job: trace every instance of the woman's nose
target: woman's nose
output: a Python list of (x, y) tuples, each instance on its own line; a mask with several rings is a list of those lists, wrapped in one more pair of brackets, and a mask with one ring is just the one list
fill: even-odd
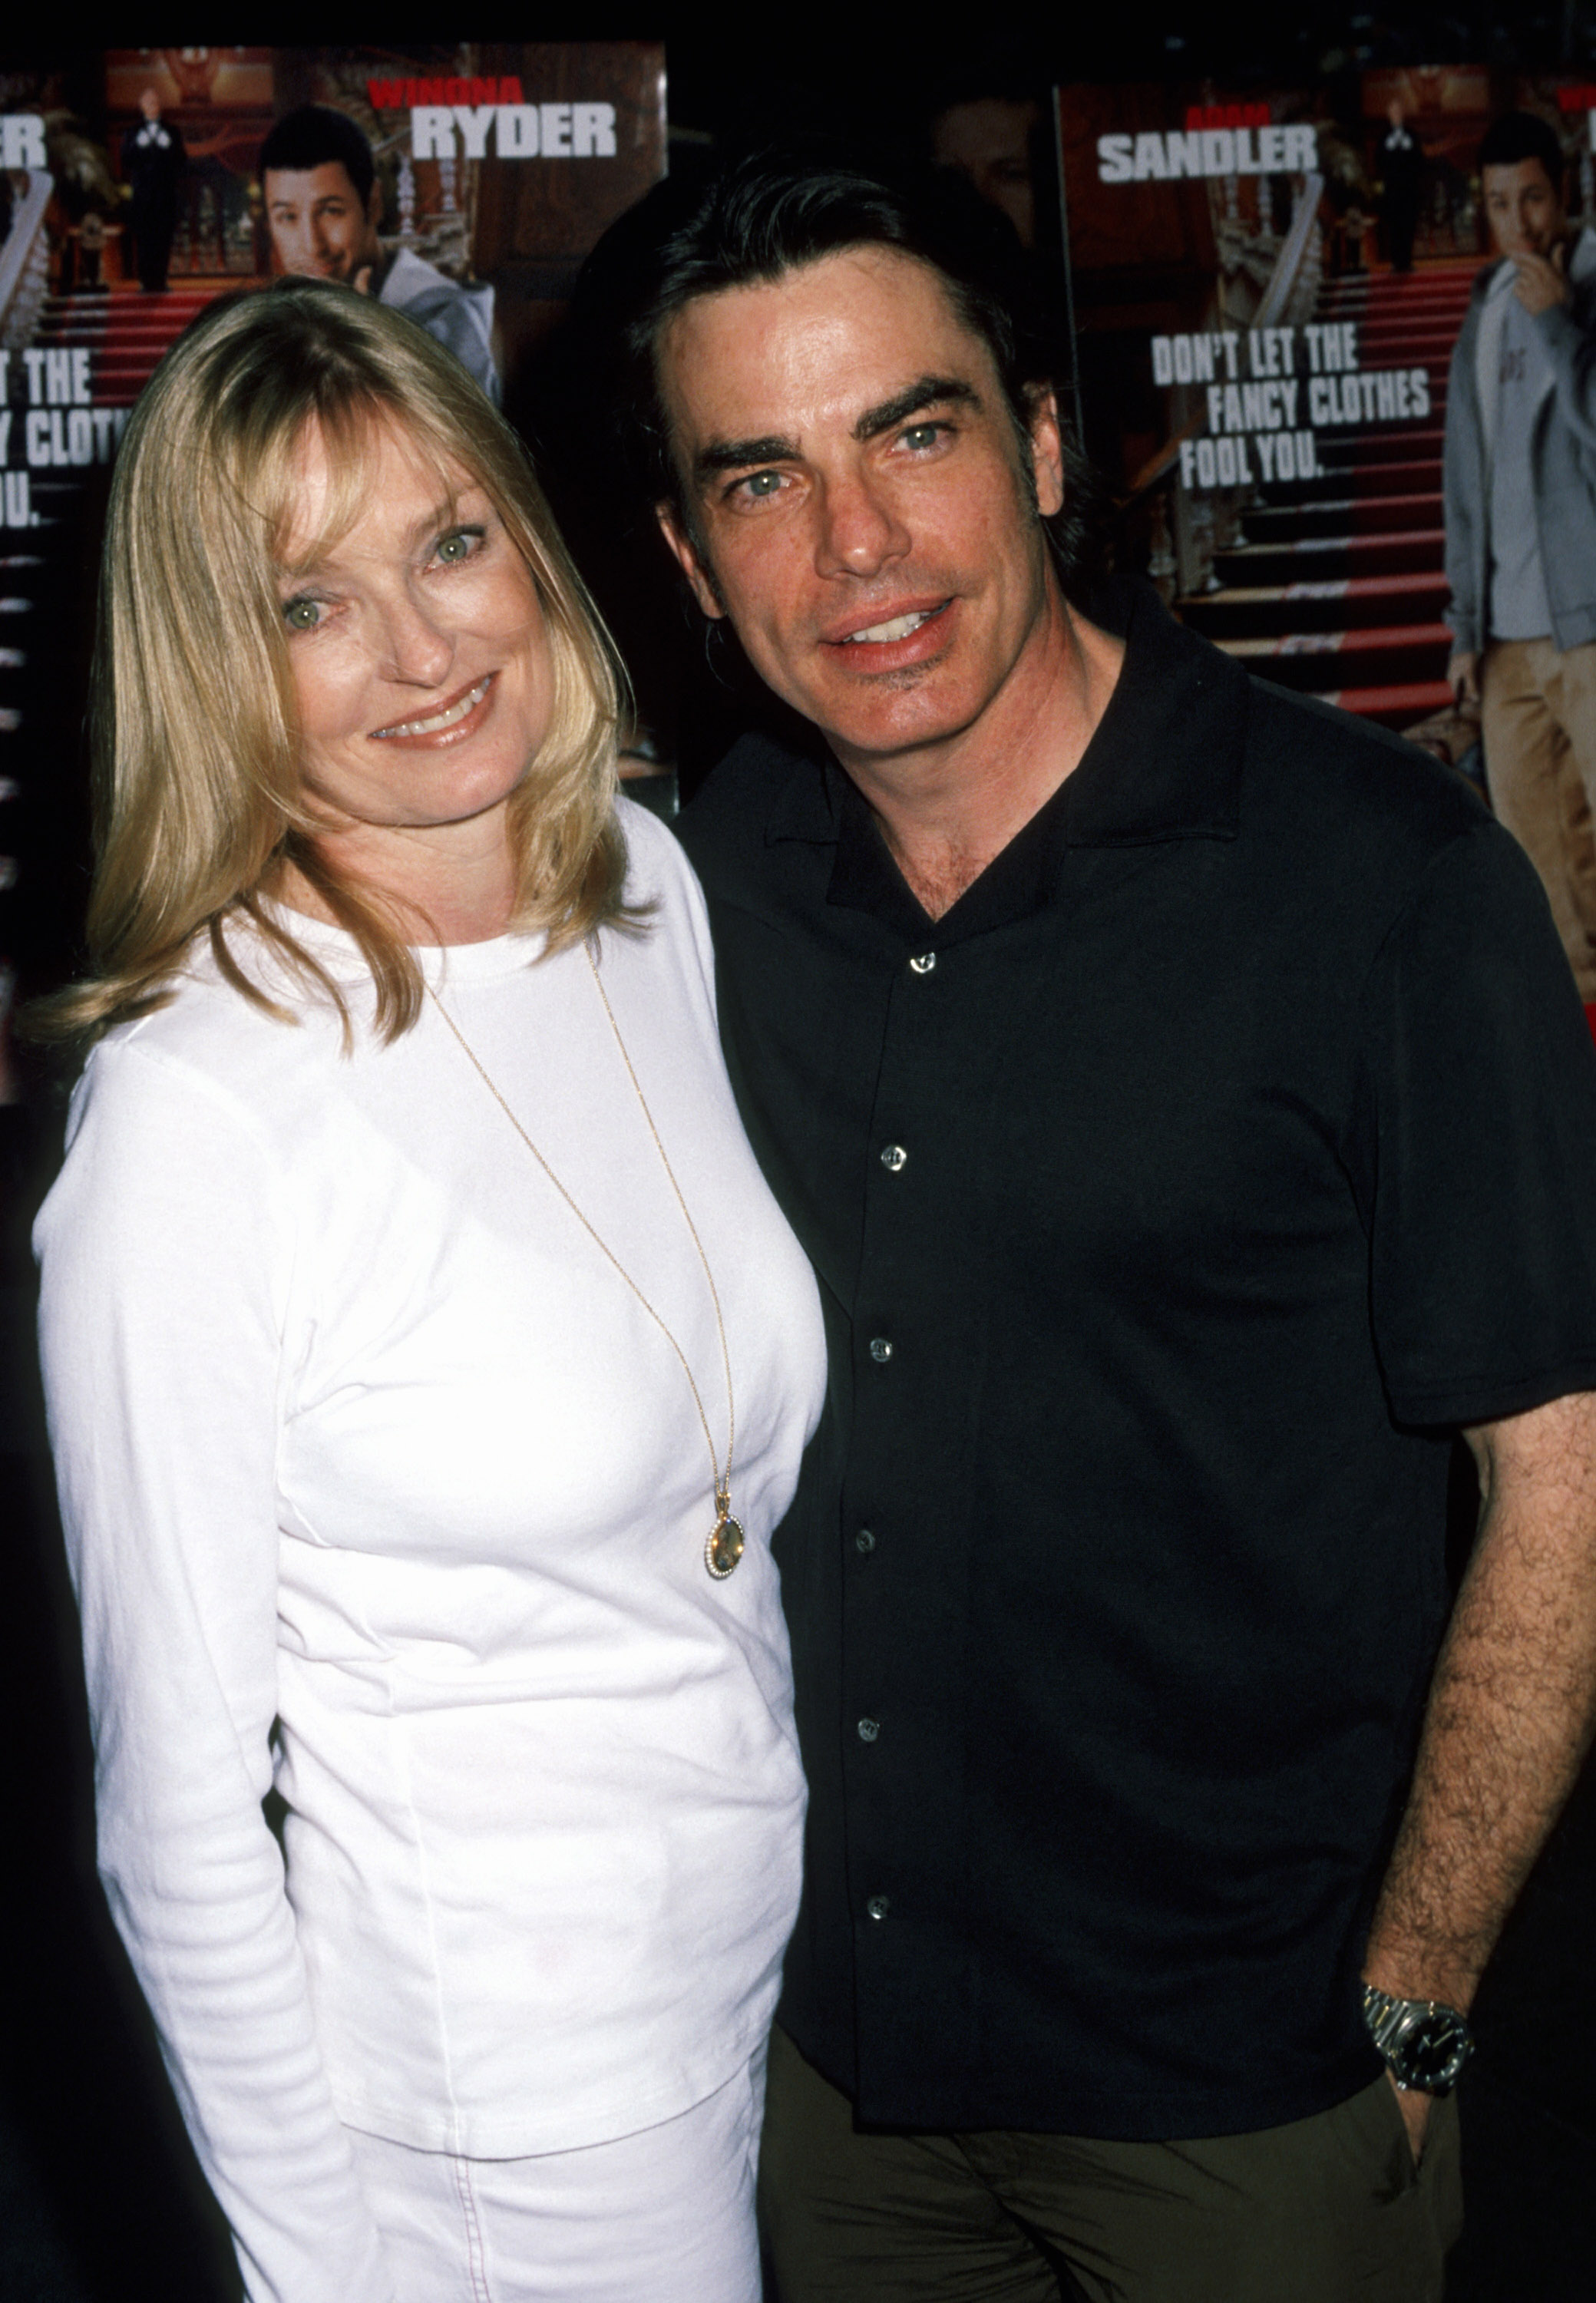
[(437, 686), (446, 677), (454, 655), (453, 637), (408, 598), (392, 603), (386, 612), (384, 635), (388, 675), (408, 685)]

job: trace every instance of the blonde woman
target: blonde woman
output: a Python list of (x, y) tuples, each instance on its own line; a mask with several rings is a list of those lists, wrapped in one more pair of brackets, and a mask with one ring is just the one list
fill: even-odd
[[(300, 281), (213, 306), (169, 353), (128, 426), (110, 510), (97, 689), (100, 857), (90, 924), (97, 971), (57, 1005), (55, 1025), (92, 1036), (64, 1170), (40, 1218), (43, 1348), (63, 1512), (82, 1617), (97, 1753), (100, 1870), (254, 2303), (442, 2303), (452, 2297), (753, 2303), (759, 2288), (750, 2209), (766, 2030), (796, 1902), (803, 1801), (771, 1537), (819, 1409), (823, 1353), (814, 1284), (741, 1137), (718, 1050), (702, 899), (668, 832), (615, 796), (616, 673), (514, 438), (450, 356), (398, 315), (330, 284)], [(281, 1849), (261, 1807), (274, 1786), (284, 1817)]]

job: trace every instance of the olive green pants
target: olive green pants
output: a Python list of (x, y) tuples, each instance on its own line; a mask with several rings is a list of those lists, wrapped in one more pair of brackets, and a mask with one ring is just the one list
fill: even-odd
[(1112, 2142), (1008, 2130), (946, 2135), (856, 2130), (849, 2100), (830, 2086), (778, 2029), (772, 2037), (760, 2178), (761, 2222), (778, 2303), (1053, 2303), (1080, 2294), (1097, 2303), (1440, 2303), (1444, 2257), (1462, 2223), (1456, 2100), (1435, 2104), (1422, 2164), (1415, 2168), (1395, 2095), (1384, 2078), (1333, 2110), (1272, 2130), (1168, 2144)]

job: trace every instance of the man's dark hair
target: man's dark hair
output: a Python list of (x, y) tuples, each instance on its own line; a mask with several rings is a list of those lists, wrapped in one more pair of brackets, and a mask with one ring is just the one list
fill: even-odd
[[(1000, 379), (1027, 480), (1031, 472), (1031, 421), (1036, 392), (1049, 387), (1057, 368), (1024, 254), (1007, 220), (952, 171), (892, 171), (803, 146), (756, 151), (707, 183), (682, 186), (669, 179), (613, 227), (590, 259), (578, 299), (589, 314), (605, 305), (624, 347), (632, 452), (642, 451), (646, 467), (635, 477), (653, 500), (671, 502), (690, 535), (693, 526), (660, 389), (656, 349), (672, 316), (700, 296), (777, 279), (821, 258), (855, 248), (886, 248), (925, 264), (939, 274), (959, 321), (987, 347)], [(1047, 524), (1061, 569), (1068, 574), (1079, 556), (1085, 469), (1066, 440), (1066, 508)]]
[(1482, 172), (1488, 166), (1514, 165), (1531, 160), (1540, 161), (1554, 190), (1562, 197), (1566, 161), (1556, 130), (1540, 116), (1523, 111), (1510, 111), (1500, 115), (1489, 128), (1480, 145), (1477, 164)]
[(263, 185), (267, 170), (308, 171), (333, 162), (342, 165), (363, 208), (367, 204), (375, 175), (375, 164), (369, 143), (358, 123), (345, 114), (328, 106), (307, 103), (283, 115), (274, 124), (261, 145), (258, 165)]

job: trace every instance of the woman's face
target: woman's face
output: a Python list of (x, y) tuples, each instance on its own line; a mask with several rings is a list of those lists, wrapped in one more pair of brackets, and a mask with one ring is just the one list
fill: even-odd
[(327, 451), (318, 426), (308, 426), (298, 455), (300, 490), (279, 586), (299, 713), (303, 784), (333, 836), (348, 835), (379, 871), (384, 839), (429, 843), (445, 853), (452, 842), (502, 830), (504, 809), (544, 740), (552, 713), (553, 678), (548, 639), (533, 578), (486, 494), (463, 468), (448, 469), (449, 487), (395, 425), (383, 425), (359, 519), (325, 556), (307, 569), (295, 564), (319, 531), (329, 490)]

